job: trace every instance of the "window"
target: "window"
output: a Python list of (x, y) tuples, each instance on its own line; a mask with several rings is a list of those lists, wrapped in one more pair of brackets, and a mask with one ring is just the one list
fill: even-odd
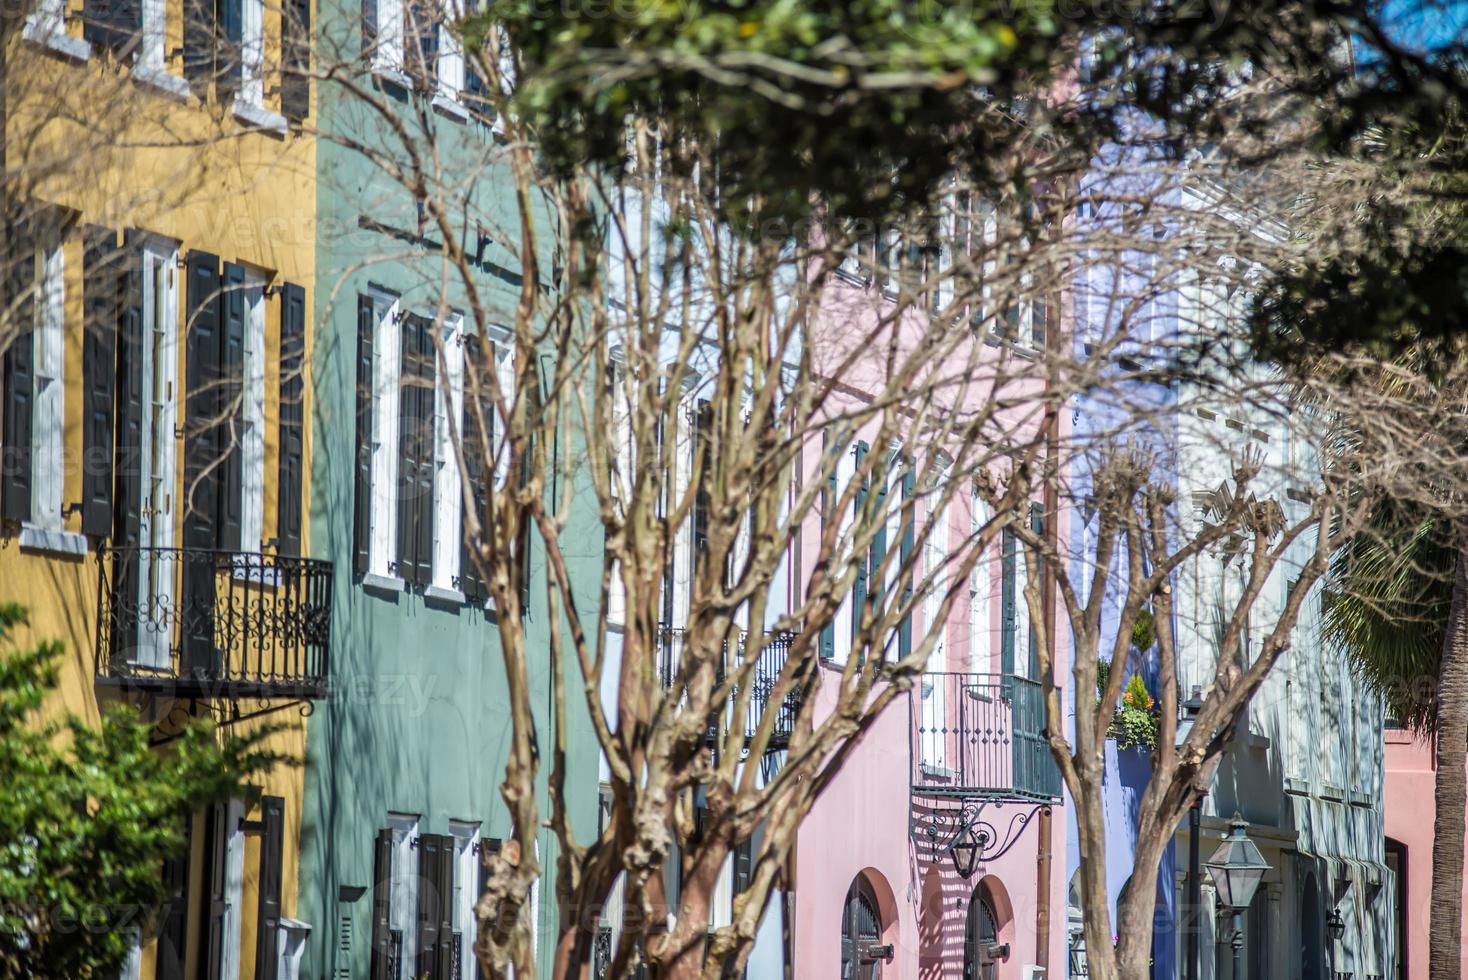
[[(465, 545), (463, 485), (453, 439), (454, 428), (463, 441), (469, 486), (482, 487), (477, 442), (476, 421), (465, 409), (465, 360), (471, 350), (479, 358), (480, 340), (463, 335), (462, 316), (452, 313), (441, 320), (401, 311), (398, 296), (374, 288), (358, 297), (357, 399), (358, 444), (354, 514), (355, 571), (375, 585), (398, 588), (404, 583), (430, 589), (441, 598), (459, 592), (480, 602), (485, 596)], [(482, 512), (484, 497), (477, 492), (472, 504)], [(503, 382), (506, 356), (496, 362)], [(487, 407), (488, 386), (480, 394)]]

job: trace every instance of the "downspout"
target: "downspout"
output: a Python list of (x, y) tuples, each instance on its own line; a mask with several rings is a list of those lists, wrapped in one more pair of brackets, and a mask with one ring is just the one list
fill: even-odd
[[(1054, 354), (1059, 347), (1059, 324), (1063, 317), (1057, 316), (1055, 328), (1046, 330), (1045, 343), (1046, 368), (1044, 385), (1046, 449), (1043, 501), (1047, 550), (1059, 561), (1058, 538), (1058, 469), (1059, 441), (1058, 428), (1059, 410), (1053, 399), (1055, 391), (1050, 368)], [(1036, 936), (1036, 964), (1049, 976), (1050, 964), (1052, 848), (1051, 844), (1053, 821), (1052, 808), (1046, 807), (1040, 811), (1038, 832), (1040, 836), (1037, 858)], [(1055, 609), (1056, 588), (1050, 563), (1046, 563), (1046, 571), (1042, 579), (1042, 602), (1047, 634), (1054, 650), (1059, 648), (1055, 642), (1057, 620)], [(1054, 682), (1055, 663), (1052, 656), (1051, 673)]]

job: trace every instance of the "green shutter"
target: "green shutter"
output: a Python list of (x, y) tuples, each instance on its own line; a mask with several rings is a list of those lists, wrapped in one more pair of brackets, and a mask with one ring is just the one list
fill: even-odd
[[(852, 607), (851, 634), (855, 648), (867, 599), (870, 568), (870, 553), (865, 559), (857, 561), (857, 572), (854, 585)], [(855, 473), (860, 482), (853, 506), (853, 527), (857, 528), (863, 516), (870, 485), (869, 480), (861, 474), (870, 447), (864, 442), (858, 442), (855, 448)]]
[(1012, 531), (1006, 528), (1002, 533), (1001, 568), (1002, 583), (1001, 598), (1001, 674), (1013, 674), (1015, 665), (1016, 601), (1017, 582), (1016, 539)]
[[(908, 519), (902, 529), (900, 543), (901, 566), (904, 570), (901, 602), (905, 607), (911, 600), (913, 591), (912, 572), (907, 567), (915, 546), (915, 537), (914, 520)], [(899, 657), (907, 657), (911, 652), (912, 640), (911, 615), (910, 610), (902, 619), (898, 628), (898, 647)], [(904, 512), (915, 494), (915, 479), (914, 464), (911, 459), (906, 459), (902, 479), (902, 496)]]

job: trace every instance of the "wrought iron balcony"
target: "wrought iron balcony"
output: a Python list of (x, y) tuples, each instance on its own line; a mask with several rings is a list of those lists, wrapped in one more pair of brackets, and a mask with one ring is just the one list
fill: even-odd
[(913, 797), (1051, 801), (1061, 798), (1061, 780), (1044, 735), (1046, 724), (1042, 685), (1037, 681), (1010, 674), (927, 673), (914, 688), (910, 703), (910, 739), (911, 781)]
[[(803, 697), (805, 686), (803, 682), (797, 683), (776, 705), (769, 704), (777, 680), (789, 657), (795, 633), (764, 633), (765, 642), (754, 668), (749, 701), (744, 723), (746, 744), (755, 735), (769, 711), (778, 712), (765, 750), (770, 753), (787, 749)], [(677, 680), (686, 642), (686, 629), (659, 625), (659, 674), (665, 688), (671, 689)], [(744, 662), (749, 633), (740, 633), (737, 643), (729, 644), (719, 664), (716, 679), (722, 682), (728, 670), (737, 669)], [(723, 726), (711, 721), (709, 728), (709, 742), (718, 741)]]
[(209, 698), (310, 699), (327, 695), (332, 572), (331, 563), (309, 558), (183, 548), (103, 547), (99, 552), (96, 672), (99, 682), (178, 697)]

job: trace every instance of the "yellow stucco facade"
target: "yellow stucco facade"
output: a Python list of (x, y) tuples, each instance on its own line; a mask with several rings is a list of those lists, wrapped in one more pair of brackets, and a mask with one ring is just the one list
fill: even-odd
[[(64, 329), (61, 501), (67, 505), (82, 501), (84, 460), (84, 227), (140, 231), (176, 260), (159, 274), (176, 285), (154, 301), (171, 306), (177, 327), (176, 360), (152, 382), (154, 397), (174, 401), (177, 423), (184, 423), (189, 325), (183, 263), (190, 253), (205, 252), (246, 268), (263, 284), (263, 481), (259, 487), (260, 540), (241, 543), (241, 551), (268, 552), (278, 536), (282, 283), (304, 287), (308, 312), (314, 300), (316, 153), (309, 123), (280, 116), (281, 9), (263, 4), (263, 96), (253, 114), (236, 112), (209, 90), (188, 92), (182, 62), (184, 0), (166, 0), (162, 70), (169, 78), (136, 70), (143, 57), (86, 45), (81, 0), (68, 0), (64, 37), (34, 23), (8, 48), (5, 82), (6, 172), (16, 176), (9, 197), (54, 206), (60, 215)], [(0, 598), (28, 606), (31, 628), (16, 641), (53, 636), (66, 644), (61, 686), (52, 706), (95, 722), (108, 707), (120, 706), (155, 724), (161, 742), (185, 716), (212, 714), (222, 722), (283, 704), (259, 689), (247, 697), (175, 698), (98, 681), (99, 537), (82, 535), (82, 513), (70, 506), (47, 542), (27, 541), (24, 522), (7, 521), (0, 531)], [(279, 797), (284, 805), (280, 914), (296, 916), (303, 767), (283, 764), (256, 781), (243, 815), (251, 825), (261, 820), (259, 797)], [(252, 830), (243, 834), (242, 886), (236, 894), (239, 935), (231, 975), (254, 980), (261, 836)], [(203, 977), (205, 816), (194, 818), (188, 874), (186, 978)], [(302, 761), (308, 718), (300, 703), (220, 729), (245, 734), (258, 725), (279, 726), (265, 747)], [(180, 426), (172, 434), (172, 481), (164, 535), (180, 546), (190, 490), (184, 485), (188, 446)], [(310, 425), (302, 427), (300, 542), (308, 542)], [(147, 941), (141, 951), (138, 977), (159, 977), (157, 941)], [(312, 328), (305, 317), (303, 366), (311, 363)], [(0, 332), (0, 350), (16, 336), (13, 322)], [(311, 385), (305, 384), (303, 417), (310, 418)]]

